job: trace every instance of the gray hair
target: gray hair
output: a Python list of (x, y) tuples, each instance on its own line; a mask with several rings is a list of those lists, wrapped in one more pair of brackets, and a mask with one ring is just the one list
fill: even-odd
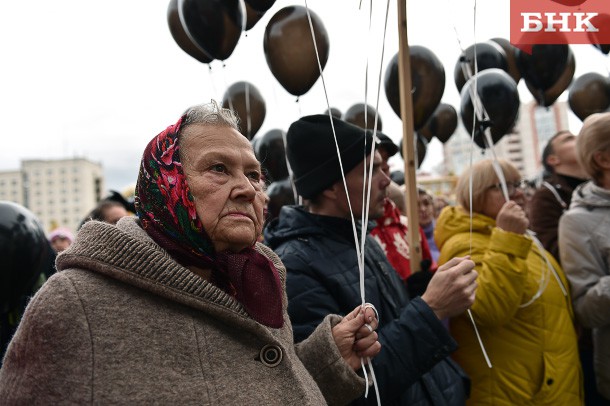
[(240, 132), (239, 123), (239, 119), (235, 113), (232, 110), (223, 108), (215, 100), (211, 100), (211, 102), (190, 107), (182, 114), (186, 116), (182, 126), (183, 129), (188, 126), (194, 124), (203, 124), (215, 126), (231, 127)]
[[(179, 131), (178, 138), (183, 140), (191, 134), (187, 129), (192, 125), (199, 124), (217, 127), (226, 127), (234, 129), (240, 133), (239, 122), (239, 118), (232, 110), (223, 108), (216, 101), (212, 99), (210, 103), (201, 104), (190, 107), (182, 114), (186, 116)], [(186, 152), (181, 147), (180, 152), (180, 158), (184, 164), (188, 159)]]

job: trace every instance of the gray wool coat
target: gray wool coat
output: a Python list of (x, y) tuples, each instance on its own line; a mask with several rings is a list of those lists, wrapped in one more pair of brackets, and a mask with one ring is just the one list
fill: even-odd
[[(331, 334), (331, 328), (341, 320), (338, 316), (328, 316), (308, 340), (295, 346), (284, 293), (284, 326), (279, 329), (269, 328), (253, 320), (236, 300), (177, 263), (140, 228), (135, 218), (124, 218), (116, 226), (94, 221), (84, 224), (74, 244), (57, 258), (58, 271), (33, 298), (7, 351), (0, 375), (0, 397), (2, 404), (122, 404), (301, 405), (344, 404), (360, 396), (365, 388), (365, 381), (342, 360)], [(265, 246), (257, 245), (257, 249), (276, 264), (281, 280), (285, 285), (285, 269), (276, 255)]]
[(574, 191), (570, 208), (562, 217), (559, 224), (559, 246), (563, 267), (571, 286), (574, 311), (577, 319), (583, 326), (593, 329), (594, 365), (598, 392), (610, 401), (610, 190), (604, 189), (590, 182), (581, 185)]

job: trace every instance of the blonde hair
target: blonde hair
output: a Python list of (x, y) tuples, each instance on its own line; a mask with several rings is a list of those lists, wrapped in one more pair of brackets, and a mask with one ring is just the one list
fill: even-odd
[(599, 113), (588, 116), (584, 121), (584, 124), (577, 138), (576, 146), (579, 160), (581, 165), (586, 172), (590, 176), (597, 182), (602, 178), (603, 174), (602, 168), (599, 166), (594, 157), (595, 153), (610, 150), (610, 113)]
[[(500, 182), (493, 167), (493, 162), (490, 158), (476, 163), (471, 167), (464, 171), (458, 180), (456, 188), (456, 197), (457, 203), (465, 209), (470, 211), (470, 202), (469, 179), (472, 173), (472, 208), (473, 212), (480, 213), (484, 210), (485, 205), (486, 191), (492, 186)], [(500, 158), (498, 162), (506, 179), (517, 178), (521, 178), (518, 170), (509, 162)]]

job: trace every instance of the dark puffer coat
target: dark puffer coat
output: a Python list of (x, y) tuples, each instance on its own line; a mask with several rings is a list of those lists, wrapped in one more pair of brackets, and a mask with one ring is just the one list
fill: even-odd
[[(443, 325), (424, 301), (418, 297), (410, 301), (405, 287), (374, 239), (367, 235), (365, 247), (365, 300), (375, 305), (380, 315), (379, 340), (382, 345), (381, 353), (372, 360), (383, 405), (464, 405), (469, 382), (462, 369), (449, 358), (449, 354), (456, 349), (456, 344)], [(314, 215), (299, 207), (283, 206), (280, 216), (265, 229), (265, 241), (281, 258), (287, 269), (287, 291), (289, 299), (289, 312), (296, 342), (309, 336), (326, 315), (333, 313), (345, 315), (361, 302), (358, 269), (351, 222), (343, 219)], [(376, 404), (375, 395), (369, 395), (368, 399), (361, 398), (355, 404)]]

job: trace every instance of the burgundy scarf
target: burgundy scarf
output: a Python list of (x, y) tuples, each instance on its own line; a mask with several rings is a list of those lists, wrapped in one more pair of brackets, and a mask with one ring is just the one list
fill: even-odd
[(238, 253), (227, 251), (217, 253), (196, 212), (193, 196), (190, 192), (180, 161), (179, 131), (185, 116), (150, 141), (143, 154), (135, 194), (136, 211), (144, 230), (179, 263), (185, 267), (192, 266), (212, 270), (211, 282), (238, 300), (254, 320), (269, 327), (278, 328), (283, 327), (282, 292), (278, 272), (271, 261), (252, 247), (247, 248)]

